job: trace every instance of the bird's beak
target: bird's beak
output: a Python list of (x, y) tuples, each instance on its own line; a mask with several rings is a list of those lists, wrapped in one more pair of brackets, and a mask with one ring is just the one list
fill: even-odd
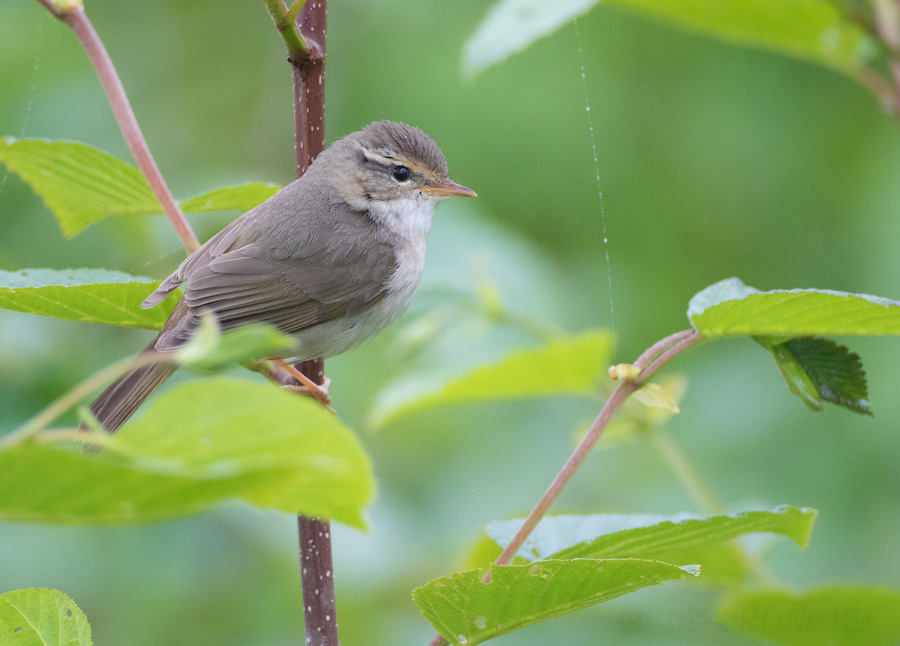
[(421, 190), (430, 195), (441, 197), (448, 197), (452, 196), (465, 197), (476, 197), (477, 195), (473, 190), (464, 186), (448, 180), (447, 182), (433, 185), (425, 185)]

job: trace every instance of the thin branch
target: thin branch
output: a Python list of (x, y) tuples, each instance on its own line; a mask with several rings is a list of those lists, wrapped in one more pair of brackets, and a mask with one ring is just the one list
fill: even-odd
[(295, 25), (296, 13), (304, 6), (305, 2), (300, 2), (295, 12), (296, 1), (289, 12), (285, 7), (282, 0), (263, 0), (268, 12), (284, 42), (291, 60), (299, 60), (305, 57), (308, 51), (308, 44)]
[[(566, 462), (541, 499), (529, 515), (515, 536), (494, 563), (502, 566), (510, 561), (574, 476), (597, 442), (612, 417), (628, 397), (638, 389), (669, 360), (698, 341), (700, 337), (696, 330), (687, 330), (670, 336), (655, 344), (642, 354), (638, 361), (647, 363), (654, 355), (659, 355), (653, 363), (635, 380), (626, 380), (619, 383), (612, 393), (587, 433)], [(490, 571), (485, 577), (485, 582), (490, 581)]]
[[(566, 462), (538, 503), (531, 512), (515, 536), (495, 561), (495, 565), (505, 565), (512, 559), (581, 466), (596, 443), (613, 415), (624, 402), (639, 386), (630, 380), (619, 383), (610, 396), (587, 433)], [(490, 570), (483, 581), (490, 581)]]
[(48, 406), (20, 427), (2, 438), (0, 442), (0, 448), (4, 449), (27, 441), (33, 438), (47, 426), (66, 412), (82, 399), (98, 388), (114, 380), (127, 372), (143, 367), (172, 360), (172, 353), (144, 353), (117, 362), (106, 367), (84, 380), (55, 400)]
[(199, 243), (189, 224), (180, 210), (166, 184), (146, 143), (118, 74), (102, 41), (79, 3), (75, 3), (47, 0), (38, 0), (56, 17), (68, 25), (78, 37), (98, 75), (116, 119), (132, 155), (146, 178), (153, 192), (174, 226), (186, 250), (190, 253), (199, 247)]
[(647, 367), (642, 370), (639, 379), (641, 385), (646, 383), (670, 360), (689, 347), (699, 342), (702, 338), (696, 330), (688, 330), (684, 336), (682, 336), (678, 342), (670, 347), (661, 354)]
[(638, 369), (642, 370), (650, 363), (652, 359), (659, 355), (672, 346), (695, 333), (695, 330), (685, 330), (669, 336), (655, 343), (640, 355), (633, 365)]
[[(290, 25), (294, 25), (298, 17), (299, 12), (303, 9), (305, 5), (307, 0), (294, 0), (290, 8), (287, 13), (285, 18), (286, 22)], [(302, 39), (302, 32), (299, 37)]]

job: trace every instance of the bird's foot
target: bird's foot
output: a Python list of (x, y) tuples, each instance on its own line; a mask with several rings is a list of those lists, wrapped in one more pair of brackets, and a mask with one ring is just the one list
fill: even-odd
[(328, 391), (331, 383), (331, 378), (324, 377), (324, 384), (316, 384), (312, 382), (294, 385), (284, 385), (283, 388), (296, 393), (312, 397), (320, 402), (324, 406), (333, 412), (330, 405), (331, 399)]

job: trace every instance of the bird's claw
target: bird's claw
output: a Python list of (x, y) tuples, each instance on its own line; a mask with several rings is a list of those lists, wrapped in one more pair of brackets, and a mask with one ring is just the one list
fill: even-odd
[(329, 393), (329, 389), (331, 382), (330, 378), (325, 377), (323, 384), (309, 386), (301, 384), (291, 385), (284, 385), (283, 388), (296, 393), (312, 397), (318, 401), (324, 406), (333, 412), (330, 405), (331, 401)]

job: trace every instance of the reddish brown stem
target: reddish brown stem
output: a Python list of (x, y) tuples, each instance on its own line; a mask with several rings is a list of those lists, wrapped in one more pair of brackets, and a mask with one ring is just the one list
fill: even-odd
[(306, 630), (306, 644), (313, 646), (339, 646), (337, 626), (335, 594), (331, 547), (331, 532), (329, 522), (298, 515), (298, 531), (300, 547), (302, 589)]
[(188, 254), (199, 247), (199, 243), (189, 224), (180, 210), (166, 184), (146, 143), (120, 79), (104, 45), (82, 7), (78, 7), (64, 11), (58, 10), (50, 0), (39, 0), (51, 13), (69, 26), (74, 32), (82, 44), (99, 77), (117, 122), (134, 158), (147, 180), (151, 188), (176, 230)]
[[(639, 386), (636, 382), (624, 381), (617, 385), (586, 434), (564, 465), (538, 503), (531, 512), (515, 536), (494, 563), (497, 565), (507, 564), (515, 555), (581, 466), (595, 445), (613, 415), (623, 403)], [(490, 579), (490, 570), (483, 580), (487, 583)]]
[[(306, 45), (306, 51), (298, 59), (293, 51), (290, 60), (292, 65), (294, 96), (296, 171), (297, 178), (302, 176), (312, 162), (325, 149), (324, 116), (325, 63), (327, 0), (310, 0), (302, 8), (296, 21)], [(298, 516), (299, 544), (307, 646), (339, 646), (332, 560), (330, 524), (320, 519)], [(322, 385), (325, 380), (323, 358), (297, 363), (296, 368), (313, 382)]]

